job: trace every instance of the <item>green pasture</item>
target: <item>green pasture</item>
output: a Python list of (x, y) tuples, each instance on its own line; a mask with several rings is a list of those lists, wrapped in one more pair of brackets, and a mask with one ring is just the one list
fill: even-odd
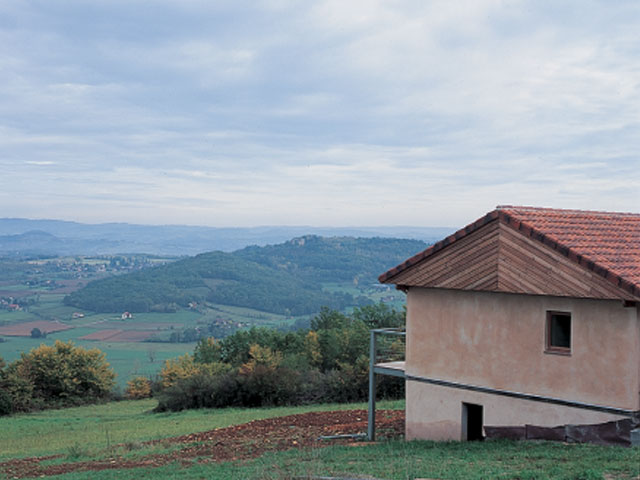
[(22, 321), (36, 320), (38, 318), (34, 318), (33, 314), (23, 311), (14, 311), (0, 310), (0, 325), (10, 324), (15, 323)]
[[(0, 460), (23, 457), (51, 455), (59, 453), (66, 453), (77, 444), (96, 454), (114, 444), (137, 442), (176, 436), (244, 423), (254, 420), (314, 411), (324, 411), (366, 408), (366, 404), (331, 404), (295, 407), (282, 407), (251, 409), (233, 408), (192, 410), (174, 413), (151, 413), (158, 401), (152, 399), (131, 401), (111, 402), (106, 404), (45, 411), (0, 418)], [(382, 401), (377, 403), (379, 408), (404, 409), (404, 401)]]
[(0, 355), (6, 362), (10, 362), (20, 357), (20, 352), (27, 352), (43, 344), (51, 345), (58, 339), (65, 341), (71, 340), (77, 345), (87, 349), (97, 348), (105, 354), (107, 360), (117, 375), (116, 382), (118, 387), (123, 390), (128, 380), (137, 375), (151, 377), (157, 374), (164, 364), (165, 360), (193, 352), (196, 343), (163, 343), (141, 342), (109, 342), (77, 340), (77, 337), (90, 333), (95, 330), (80, 328), (51, 334), (44, 339), (34, 339), (27, 337), (3, 337), (7, 340), (0, 344)]
[(106, 480), (116, 478), (126, 480), (160, 479), (211, 480), (284, 480), (314, 478), (409, 480), (425, 479), (458, 480), (636, 480), (640, 472), (640, 449), (543, 442), (498, 441), (477, 443), (445, 443), (395, 440), (359, 446), (337, 446), (269, 453), (248, 462), (200, 463), (196, 460), (181, 464), (177, 463), (157, 468), (120, 469), (97, 472), (80, 472), (56, 477), (62, 480)]

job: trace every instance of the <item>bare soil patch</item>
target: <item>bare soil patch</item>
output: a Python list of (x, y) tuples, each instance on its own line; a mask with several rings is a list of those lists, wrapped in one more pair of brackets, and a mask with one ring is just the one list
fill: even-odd
[(153, 336), (153, 335), (158, 332), (154, 331), (125, 330), (120, 333), (110, 338), (109, 341), (118, 342), (140, 342), (145, 340)]
[(56, 283), (58, 287), (47, 292), (42, 292), (45, 294), (69, 294), (74, 292), (86, 285), (87, 281), (86, 279), (66, 279), (62, 280), (57, 280)]
[(71, 329), (75, 327), (55, 321), (33, 321), (29, 322), (22, 322), (17, 324), (0, 327), (0, 335), (11, 336), (30, 336), (33, 329), (37, 328), (44, 333), (51, 333)]
[(123, 332), (120, 330), (101, 330), (83, 336), (78, 338), (81, 340), (91, 340), (102, 341), (110, 339), (116, 335)]
[(129, 320), (121, 321), (117, 321), (108, 320), (101, 323), (101, 326), (109, 329), (136, 330), (165, 330), (173, 328), (180, 328), (184, 327), (184, 323), (176, 322), (157, 322), (133, 321)]
[[(259, 457), (266, 452), (314, 447), (318, 448), (338, 443), (348, 445), (353, 443), (353, 439), (319, 440), (320, 436), (364, 433), (367, 427), (367, 412), (363, 410), (348, 410), (350, 411), (313, 412), (255, 421), (244, 424), (176, 437), (147, 442), (143, 445), (160, 444), (167, 447), (178, 446), (178, 450), (170, 453), (144, 455), (135, 459), (126, 459), (116, 456), (97, 461), (86, 461), (62, 463), (54, 465), (42, 465), (42, 462), (63, 457), (64, 455), (18, 459), (0, 463), (0, 470), (10, 478), (18, 478), (56, 475), (77, 471), (96, 471), (112, 469), (125, 469), (160, 466), (175, 462), (184, 462), (186, 466), (194, 461), (204, 463), (243, 460)], [(379, 436), (401, 436), (404, 431), (404, 411), (394, 410), (382, 410), (377, 412), (376, 425)]]
[(21, 298), (34, 295), (36, 293), (43, 293), (41, 292), (35, 292), (32, 290), (0, 290), (0, 297), (4, 297)]
[(126, 330), (101, 330), (84, 336), (79, 338), (82, 340), (95, 340), (100, 341), (123, 342), (141, 342), (153, 336), (156, 332), (152, 331)]

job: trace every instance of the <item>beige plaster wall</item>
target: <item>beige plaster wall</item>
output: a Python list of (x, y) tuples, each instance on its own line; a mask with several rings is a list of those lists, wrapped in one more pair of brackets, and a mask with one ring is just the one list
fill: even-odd
[[(640, 315), (637, 307), (625, 308), (619, 300), (598, 300), (412, 287), (407, 294), (407, 374), (520, 392), (631, 410), (640, 410)], [(572, 312), (572, 350), (570, 356), (545, 353), (545, 334), (546, 314), (548, 310)], [(427, 401), (422, 393), (414, 393), (415, 399), (408, 394), (408, 405), (415, 400), (416, 404), (407, 407), (408, 421), (412, 414), (418, 415), (423, 401), (432, 406), (435, 399)], [(423, 390), (409, 385), (409, 392)], [(458, 411), (460, 401), (455, 400)]]
[(548, 427), (569, 424), (594, 424), (624, 418), (619, 416), (597, 412), (487, 394), (421, 383), (414, 381), (408, 381), (406, 391), (406, 439), (455, 440), (462, 440), (462, 402), (483, 405), (483, 424), (493, 426), (521, 426), (527, 424)]

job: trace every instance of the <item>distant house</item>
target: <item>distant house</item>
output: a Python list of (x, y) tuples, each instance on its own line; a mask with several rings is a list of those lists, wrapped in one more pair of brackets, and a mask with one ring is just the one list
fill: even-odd
[(393, 284), (407, 293), (406, 361), (403, 368), (406, 381), (406, 438), (413, 439), (460, 440), (482, 438), (484, 426), (592, 424), (638, 416), (640, 412), (640, 214), (596, 212), (519, 207), (500, 207), (380, 276), (381, 283)]
[(80, 312), (73, 312), (72, 314), (72, 318), (75, 319), (83, 318), (85, 317), (84, 313)]
[(121, 315), (121, 318), (122, 320), (131, 319), (133, 318), (133, 314), (127, 311)]

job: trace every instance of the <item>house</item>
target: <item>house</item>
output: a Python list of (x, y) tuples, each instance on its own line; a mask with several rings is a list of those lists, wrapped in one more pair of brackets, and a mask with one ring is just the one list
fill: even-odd
[(482, 438), (484, 427), (537, 425), (543, 427), (573, 424), (595, 424), (639, 416), (640, 408), (640, 214), (502, 206), (380, 276), (381, 283), (394, 285), (407, 293), (406, 360), (403, 366), (406, 383), (406, 439), (462, 440)]
[(131, 319), (133, 318), (133, 314), (127, 311), (125, 311), (121, 316), (121, 318), (122, 320)]

